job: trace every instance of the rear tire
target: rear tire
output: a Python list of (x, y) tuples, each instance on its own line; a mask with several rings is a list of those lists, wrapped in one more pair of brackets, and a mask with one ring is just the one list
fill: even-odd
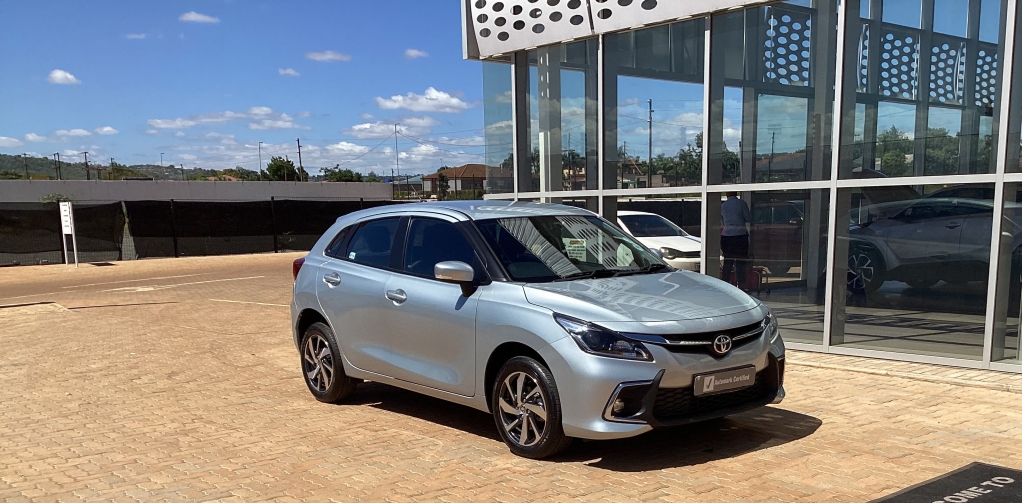
[(348, 377), (344, 372), (341, 355), (334, 334), (328, 325), (318, 322), (311, 325), (303, 334), (300, 352), (304, 380), (313, 396), (319, 401), (326, 403), (339, 403), (354, 393), (358, 380)]
[(499, 434), (512, 453), (529, 459), (541, 459), (560, 453), (570, 446), (573, 439), (564, 435), (561, 422), (561, 409), (557, 387), (549, 370), (535, 359), (520, 356), (508, 360), (499, 371), (492, 391), (491, 408)]
[(886, 268), (882, 258), (878, 251), (870, 245), (864, 244), (852, 244), (849, 250), (847, 280), (847, 289), (854, 294), (871, 294), (881, 287), (885, 280)]

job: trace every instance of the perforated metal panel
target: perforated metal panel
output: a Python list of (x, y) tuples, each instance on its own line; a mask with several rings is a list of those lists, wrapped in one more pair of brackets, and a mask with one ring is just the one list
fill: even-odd
[(764, 16), (765, 36), (763, 57), (765, 69), (763, 81), (799, 86), (810, 86), (810, 63), (811, 17), (808, 13), (781, 9), (773, 7), (766, 7)]
[(989, 44), (982, 44), (978, 49), (976, 56), (975, 91), (974, 99), (977, 106), (994, 106), (996, 98), (997, 83), (999, 78), (998, 57), (997, 46)]
[(466, 43), (466, 47), (477, 48), (479, 54), (466, 53), (466, 57), (486, 57), (563, 42), (610, 32), (693, 17), (736, 7), (766, 3), (764, 0), (497, 0), (462, 0), (468, 2), (465, 36), (473, 39), (476, 44)]
[(893, 31), (884, 32), (881, 42), (880, 52), (881, 62), (879, 88), (880, 94), (884, 96), (908, 99), (916, 99), (918, 84), (918, 70), (919, 42), (917, 33)]
[(950, 39), (945, 39), (934, 37), (933, 44), (931, 48), (929, 69), (929, 95), (931, 100), (942, 103), (960, 105), (964, 103), (964, 93), (966, 74), (966, 55), (967, 49), (965, 41)]
[(857, 92), (862, 93), (868, 92), (869, 88), (869, 69), (871, 41), (870, 36), (870, 26), (867, 24), (863, 24), (861, 30), (858, 46), (856, 72), (857, 70)]

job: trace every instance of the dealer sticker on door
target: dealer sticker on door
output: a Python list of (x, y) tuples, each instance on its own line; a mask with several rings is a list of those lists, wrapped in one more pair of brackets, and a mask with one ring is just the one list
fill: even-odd
[(694, 385), (694, 395), (699, 396), (735, 390), (748, 387), (755, 384), (756, 376), (756, 370), (754, 366), (740, 368), (711, 374), (699, 375), (695, 376)]

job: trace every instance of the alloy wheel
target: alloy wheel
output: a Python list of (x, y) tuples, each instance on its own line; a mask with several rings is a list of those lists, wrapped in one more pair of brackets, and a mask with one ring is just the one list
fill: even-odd
[(548, 412), (546, 407), (547, 401), (539, 384), (534, 377), (521, 371), (510, 374), (503, 382), (499, 396), (500, 419), (503, 427), (509, 438), (517, 444), (523, 447), (528, 447), (536, 444), (542, 439), (547, 427)]
[(873, 281), (875, 277), (875, 266), (872, 259), (867, 253), (862, 252), (858, 252), (849, 256), (848, 265), (848, 276), (847, 280), (849, 289), (856, 291), (862, 291), (866, 289), (867, 285)]
[(321, 334), (315, 333), (308, 337), (303, 352), (303, 370), (310, 387), (320, 393), (326, 393), (334, 379), (334, 365), (333, 358), (328, 341)]

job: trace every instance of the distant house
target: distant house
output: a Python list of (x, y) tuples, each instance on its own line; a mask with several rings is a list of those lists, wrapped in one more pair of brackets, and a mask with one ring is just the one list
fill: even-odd
[[(449, 190), (453, 191), (468, 190), (482, 190), (485, 186), (486, 174), (487, 166), (482, 164), (468, 164), (463, 166), (446, 168), (443, 172), (448, 177)], [(438, 191), (439, 172), (422, 176), (422, 190), (426, 192), (433, 192)]]

